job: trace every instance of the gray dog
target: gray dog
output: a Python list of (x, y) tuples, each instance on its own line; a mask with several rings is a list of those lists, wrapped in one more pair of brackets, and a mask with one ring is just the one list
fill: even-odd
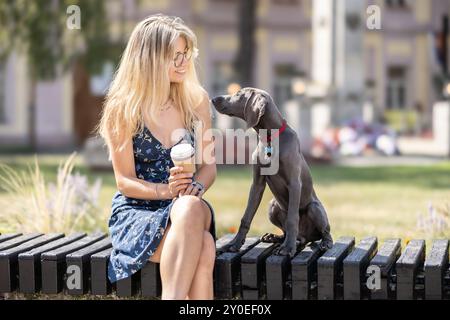
[[(267, 234), (262, 237), (262, 241), (282, 243), (276, 252), (277, 254), (294, 256), (297, 250), (297, 243), (303, 248), (309, 242), (321, 240), (319, 245), (322, 250), (330, 249), (333, 243), (330, 231), (330, 227), (325, 209), (316, 195), (309, 168), (301, 152), (299, 139), (295, 131), (287, 125), (270, 95), (265, 91), (253, 88), (243, 88), (233, 95), (225, 95), (216, 97), (211, 101), (219, 113), (237, 117), (246, 121), (248, 128), (254, 128), (258, 134), (258, 145), (253, 154), (253, 180), (246, 209), (237, 234), (225, 250), (234, 252), (239, 250), (244, 242), (254, 216), (259, 206), (267, 183), (274, 197), (270, 202), (269, 218), (272, 223), (283, 231), (283, 236)], [(279, 171), (273, 175), (261, 175), (261, 169), (264, 165), (258, 160), (258, 155), (264, 155), (270, 161), (279, 161)], [(260, 129), (267, 129), (267, 134), (264, 140), (260, 133)], [(276, 136), (269, 136), (271, 129), (279, 129)], [(278, 139), (277, 149), (273, 143), (274, 139)]]

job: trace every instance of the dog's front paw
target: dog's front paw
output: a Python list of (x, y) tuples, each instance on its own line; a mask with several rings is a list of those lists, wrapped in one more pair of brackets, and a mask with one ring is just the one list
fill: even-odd
[(319, 249), (324, 252), (332, 248), (333, 246), (333, 239), (330, 233), (329, 232), (325, 232), (323, 235), (322, 239), (319, 244)]
[(287, 256), (287, 255), (291, 257), (292, 258), (295, 254), (297, 249), (295, 243), (294, 244), (288, 243), (287, 244), (286, 241), (276, 250), (276, 254), (278, 255)]
[(259, 239), (263, 242), (268, 243), (281, 243), (284, 241), (285, 237), (284, 235), (277, 235), (270, 233), (266, 233)]
[(322, 240), (319, 244), (319, 249), (324, 252), (332, 248), (333, 246), (333, 241), (328, 239), (322, 239)]
[(245, 241), (245, 237), (239, 236), (241, 235), (236, 235), (231, 242), (227, 245), (226, 250), (226, 251), (233, 252), (239, 252), (240, 248), (241, 248)]

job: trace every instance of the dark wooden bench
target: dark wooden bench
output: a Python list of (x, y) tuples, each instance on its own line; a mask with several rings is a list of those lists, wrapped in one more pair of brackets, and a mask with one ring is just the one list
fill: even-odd
[[(377, 237), (367, 237), (356, 243), (354, 237), (342, 237), (337, 239), (331, 249), (321, 253), (317, 243), (313, 243), (297, 252), (293, 259), (273, 254), (277, 244), (263, 243), (256, 237), (249, 237), (239, 252), (224, 252), (224, 247), (234, 236), (229, 234), (217, 240), (216, 249), (217, 254), (214, 275), (215, 299), (292, 299), (296, 300), (345, 299), (450, 299), (449, 240), (435, 240), (427, 253), (424, 240), (411, 240), (402, 251), (400, 239), (389, 239), (379, 246)], [(138, 272), (131, 277), (111, 284), (107, 276), (109, 257), (112, 249), (110, 240), (105, 233), (84, 234), (78, 233), (66, 236), (60, 233), (50, 234), (33, 233), (24, 235), (16, 233), (0, 235), (0, 295), (14, 292), (26, 294), (55, 294), (104, 296), (114, 294), (120, 297), (133, 297), (158, 298), (161, 294), (161, 283), (158, 264), (149, 262)], [(367, 268), (375, 268), (379, 275), (379, 288), (370, 288), (365, 284), (372, 275)]]

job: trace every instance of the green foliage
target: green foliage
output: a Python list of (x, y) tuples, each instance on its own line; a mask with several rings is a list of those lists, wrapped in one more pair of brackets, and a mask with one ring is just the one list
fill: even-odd
[(418, 115), (416, 111), (406, 110), (387, 110), (385, 113), (386, 120), (390, 128), (394, 129), (397, 133), (409, 133), (413, 132), (417, 125), (418, 121)]
[(428, 208), (428, 212), (424, 214), (419, 214), (417, 221), (417, 225), (418, 229), (425, 233), (430, 237), (437, 238), (441, 237), (445, 237), (449, 234), (450, 230), (450, 205), (449, 203), (439, 206), (435, 206), (430, 203)]
[[(50, 79), (56, 76), (58, 72), (70, 68), (74, 61), (78, 59), (82, 60), (88, 70), (92, 73), (96, 73), (100, 71), (104, 61), (116, 59), (118, 50), (112, 50), (115, 46), (109, 42), (107, 19), (105, 9), (105, 1), (101, 0), (37, 0), (33, 1), (21, 0), (1, 0), (0, 5), (0, 59), (7, 57), (10, 52), (18, 49), (26, 53), (29, 61), (31, 76), (37, 79)], [(68, 29), (67, 20), (71, 15), (67, 13), (67, 8), (71, 5), (77, 5), (81, 12), (81, 29)]]
[(80, 230), (91, 231), (99, 229), (99, 205), (98, 200), (102, 182), (98, 179), (91, 187), (88, 182), (87, 177), (78, 173), (73, 174), (74, 162), (77, 153), (73, 153), (65, 162), (59, 164), (55, 183), (47, 182), (35, 157), (34, 166), (28, 166), (28, 170), (18, 171), (4, 164), (0, 164), (0, 186), (7, 192), (7, 197), (0, 199), (0, 204), (3, 209), (0, 213), (0, 225), (6, 226), (7, 231), (22, 232), (40, 232), (44, 233), (61, 232), (68, 234)]

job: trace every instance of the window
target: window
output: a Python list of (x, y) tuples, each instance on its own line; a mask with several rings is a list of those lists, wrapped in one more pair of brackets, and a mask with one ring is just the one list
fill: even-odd
[[(212, 72), (211, 77), (211, 97), (214, 97), (220, 95), (228, 94), (228, 87), (233, 81), (233, 70), (232, 63), (227, 61), (218, 61), (213, 64)], [(213, 107), (213, 121), (214, 126), (220, 127), (222, 129), (227, 128), (231, 128), (235, 127), (237, 120), (236, 118), (222, 118), (220, 121), (217, 116), (217, 112)]]
[(387, 7), (390, 9), (407, 9), (408, 7), (408, 1), (406, 0), (385, 0), (386, 7)]
[(386, 95), (386, 107), (389, 109), (405, 109), (406, 105), (406, 71), (404, 67), (390, 67), (388, 70), (388, 83)]
[(274, 4), (279, 5), (285, 5), (296, 6), (300, 4), (300, 0), (272, 0)]
[(213, 65), (212, 80), (212, 95), (215, 96), (225, 94), (227, 93), (227, 89), (229, 85), (232, 81), (233, 75), (233, 68), (231, 62), (219, 61), (221, 62), (217, 62)]
[(6, 92), (5, 94), (6, 88), (5, 89), (6, 82), (6, 64), (7, 63), (0, 61), (0, 124), (4, 124), (6, 121)]
[(213, 0), (212, 3), (217, 3), (228, 4), (232, 3), (234, 5), (239, 1), (237, 0)]
[(297, 71), (295, 66), (292, 64), (280, 64), (275, 66), (275, 71), (274, 94), (274, 99), (276, 104), (280, 107), (287, 101), (293, 98), (292, 87), (292, 82), (294, 77), (303, 75), (302, 73)]
[(91, 93), (95, 96), (101, 96), (105, 95), (109, 87), (113, 77), (114, 71), (114, 67), (113, 63), (109, 62), (106, 62), (103, 66), (101, 73), (100, 73), (96, 75), (92, 75), (90, 79), (90, 87)]

